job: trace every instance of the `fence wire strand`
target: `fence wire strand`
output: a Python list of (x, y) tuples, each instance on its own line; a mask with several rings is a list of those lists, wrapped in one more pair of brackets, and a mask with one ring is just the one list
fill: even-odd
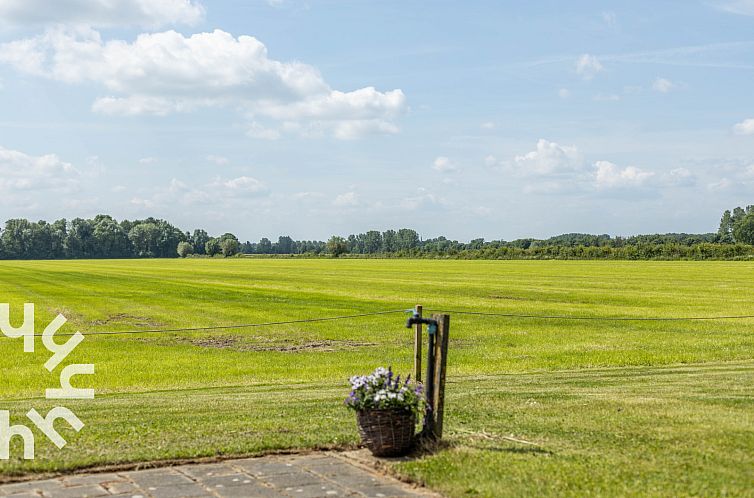
[(485, 316), (516, 318), (543, 319), (578, 320), (613, 321), (688, 321), (748, 319), (753, 319), (754, 315), (737, 315), (702, 317), (620, 317), (598, 316), (551, 315), (524, 314), (510, 313), (501, 313), (455, 310), (429, 310), (436, 313)]
[[(332, 321), (382, 315), (411, 312), (412, 310), (401, 309), (339, 316), (311, 318), (269, 322), (253, 323), (226, 325), (161, 329), (140, 329), (120, 331), (96, 331), (82, 332), (84, 336), (109, 335), (153, 334), (164, 333), (189, 332), (236, 329), (307, 323)], [(55, 333), (56, 337), (72, 336), (76, 333)], [(34, 334), (35, 337), (39, 337), (43, 334)]]

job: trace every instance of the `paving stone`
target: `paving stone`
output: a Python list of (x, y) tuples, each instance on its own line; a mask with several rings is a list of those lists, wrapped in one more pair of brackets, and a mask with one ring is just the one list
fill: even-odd
[(26, 482), (3, 485), (0, 489), (2, 489), (2, 493), (9, 495), (24, 493), (34, 493), (36, 490), (46, 486), (54, 486), (63, 487), (58, 481), (52, 480), (44, 480), (46, 481)]
[(133, 483), (128, 481), (121, 482), (109, 482), (103, 483), (103, 487), (107, 489), (110, 494), (115, 495), (123, 494), (136, 495), (140, 494), (143, 495), (145, 494), (144, 490), (139, 487)]
[(220, 476), (210, 476), (201, 479), (201, 483), (206, 487), (212, 489), (220, 487), (248, 486), (250, 484), (257, 482), (258, 483), (257, 479), (246, 474), (237, 473), (233, 474)]
[(270, 476), (290, 473), (294, 470), (297, 470), (295, 464), (274, 459), (254, 458), (256, 459), (232, 461), (233, 465), (254, 476)]
[(148, 491), (149, 495), (155, 498), (199, 498), (210, 497), (214, 498), (215, 496), (198, 484), (181, 484), (179, 485), (170, 485), (156, 488)]
[(171, 468), (155, 469), (144, 471), (135, 471), (122, 474), (135, 483), (147, 492), (149, 487), (156, 487), (168, 485), (175, 485), (190, 484), (194, 482), (191, 478), (178, 472)]
[(324, 483), (324, 479), (314, 474), (300, 470), (295, 470), (287, 474), (280, 474), (271, 476), (261, 477), (259, 479), (276, 487), (284, 489), (297, 486), (302, 486), (306, 485)]
[(214, 476), (225, 476), (238, 473), (238, 471), (231, 466), (224, 463), (219, 464), (200, 464), (180, 466), (173, 468), (177, 471), (188, 475), (194, 478), (202, 478)]
[(349, 463), (346, 459), (327, 454), (283, 456), (231, 460), (221, 463), (185, 465), (174, 467), (115, 473), (85, 474), (34, 482), (0, 485), (0, 497), (71, 498), (97, 497), (142, 498), (326, 498), (339, 497), (400, 498), (437, 496), (419, 489), (414, 489), (390, 477), (378, 475), (369, 469)]
[(61, 477), (61, 480), (65, 486), (97, 485), (102, 483), (111, 482), (127, 482), (127, 478), (116, 473), (103, 473), (101, 474), (97, 474)]
[(353, 492), (347, 490), (331, 483), (319, 483), (285, 489), (285, 492), (293, 497), (304, 498), (324, 498), (339, 497), (354, 496)]
[(221, 498), (280, 498), (287, 495), (281, 490), (264, 486), (259, 482), (253, 482), (242, 486), (235, 486), (213, 489), (213, 492)]
[(42, 490), (42, 495), (46, 498), (93, 498), (107, 496), (109, 495), (108, 491), (98, 485), (88, 485), (84, 486), (77, 486), (67, 487), (51, 490)]

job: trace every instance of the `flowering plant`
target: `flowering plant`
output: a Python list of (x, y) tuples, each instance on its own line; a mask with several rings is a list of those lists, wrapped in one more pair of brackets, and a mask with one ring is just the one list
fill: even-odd
[(345, 401), (347, 407), (357, 412), (376, 409), (403, 409), (412, 412), (418, 416), (423, 414), (426, 407), (423, 385), (412, 382), (409, 375), (402, 383), (399, 374), (395, 379), (391, 368), (378, 367), (372, 374), (365, 376), (353, 376), (350, 380), (352, 390), (349, 396)]

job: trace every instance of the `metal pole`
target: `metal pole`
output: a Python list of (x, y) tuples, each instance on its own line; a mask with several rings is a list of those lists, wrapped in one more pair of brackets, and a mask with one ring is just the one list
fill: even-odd
[[(422, 378), (422, 325), (420, 321), (415, 324), (414, 349), (414, 380), (417, 382), (421, 382)], [(422, 305), (415, 305), (415, 316), (421, 319), (422, 315)]]

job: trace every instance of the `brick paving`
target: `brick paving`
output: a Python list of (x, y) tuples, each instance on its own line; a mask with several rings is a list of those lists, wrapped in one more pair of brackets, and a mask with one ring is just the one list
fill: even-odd
[(438, 496), (419, 488), (415, 488), (390, 477), (379, 474), (365, 466), (354, 464), (349, 458), (337, 453), (317, 453), (317, 454), (277, 456), (232, 460), (217, 463), (184, 465), (145, 470), (73, 475), (46, 480), (0, 485), (0, 497), (28, 498), (83, 498), (106, 497), (131, 498), (257, 498), (288, 497), (311, 498), (353, 497), (386, 498), (412, 498)]

